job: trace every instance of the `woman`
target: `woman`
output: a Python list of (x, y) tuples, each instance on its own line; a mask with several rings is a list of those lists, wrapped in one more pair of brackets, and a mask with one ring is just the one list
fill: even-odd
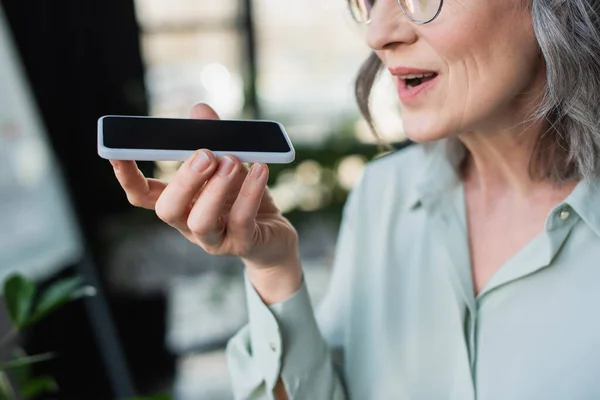
[[(361, 71), (356, 90), (368, 118), (368, 92), (378, 69), (387, 69), (398, 86), (406, 135), (419, 144), (371, 163), (347, 202), (330, 290), (315, 319), (303, 281), (294, 228), (279, 214), (265, 189), (267, 168), (256, 164), (248, 174), (236, 159), (217, 160), (206, 151), (184, 164), (170, 185), (145, 179), (130, 161), (115, 163), (116, 174), (134, 205), (150, 208), (189, 239), (214, 254), (237, 254), (245, 262), (250, 323), (227, 346), (236, 398), (345, 399), (600, 399), (600, 319), (595, 312), (600, 300), (600, 184), (597, 171), (600, 146), (600, 2), (594, 0), (381, 0), (352, 6), (368, 24), (366, 38), (374, 52)], [(216, 118), (209, 108), (197, 105), (193, 117)]]

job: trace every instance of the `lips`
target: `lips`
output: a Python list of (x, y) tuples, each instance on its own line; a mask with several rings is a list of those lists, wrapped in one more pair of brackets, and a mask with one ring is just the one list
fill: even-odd
[(409, 103), (414, 101), (434, 85), (438, 80), (439, 75), (438, 71), (406, 67), (396, 67), (392, 68), (389, 68), (390, 73), (396, 78), (398, 91), (400, 99), (403, 103)]
[(408, 87), (415, 87), (423, 83), (433, 79), (435, 78), (436, 74), (432, 73), (427, 73), (429, 74), (414, 74), (398, 77), (401, 79), (405, 80), (407, 84)]

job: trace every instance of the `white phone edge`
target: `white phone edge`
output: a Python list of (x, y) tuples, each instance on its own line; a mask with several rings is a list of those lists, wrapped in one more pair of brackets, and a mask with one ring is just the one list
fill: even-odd
[[(195, 151), (187, 150), (159, 150), (137, 149), (118, 149), (106, 147), (103, 142), (103, 119), (108, 118), (161, 118), (159, 117), (127, 116), (112, 115), (107, 115), (98, 119), (98, 155), (102, 158), (112, 160), (158, 161), (185, 161), (195, 153)], [(238, 158), (241, 162), (252, 163), (286, 164), (294, 161), (295, 157), (295, 150), (289, 137), (285, 129), (282, 124), (276, 121), (266, 120), (249, 120), (252, 122), (266, 122), (278, 124), (291, 150), (285, 153), (277, 152), (239, 152), (213, 151), (215, 156), (232, 155)], [(228, 120), (231, 121), (243, 121), (241, 120)]]

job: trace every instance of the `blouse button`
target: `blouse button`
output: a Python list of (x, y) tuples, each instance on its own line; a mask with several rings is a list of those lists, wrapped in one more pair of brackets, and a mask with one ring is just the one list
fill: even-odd
[(559, 217), (560, 219), (564, 221), (568, 219), (570, 215), (570, 213), (568, 209), (564, 209), (560, 212)]

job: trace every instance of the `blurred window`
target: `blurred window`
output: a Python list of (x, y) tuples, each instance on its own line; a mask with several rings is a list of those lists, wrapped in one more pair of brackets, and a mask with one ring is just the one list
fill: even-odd
[[(136, 0), (147, 73), (146, 83), (150, 94), (151, 115), (168, 117), (186, 117), (192, 104), (199, 102), (207, 102), (224, 118), (242, 118), (244, 103), (244, 79), (256, 79), (258, 100), (262, 118), (282, 121), (297, 146), (319, 146), (331, 136), (345, 130), (364, 142), (374, 142), (373, 138), (359, 118), (353, 91), (354, 80), (361, 63), (369, 53), (362, 30), (351, 18), (344, 0), (329, 1), (311, 0), (292, 2), (277, 0), (253, 0), (253, 11), (257, 57), (257, 76), (244, 75), (247, 67), (247, 34), (240, 15), (240, 0), (176, 0), (168, 2), (161, 0)], [(401, 138), (400, 123), (396, 96), (390, 82), (384, 78), (375, 92), (378, 102), (374, 103), (375, 116), (385, 137), (394, 140)]]
[(242, 28), (238, 23), (238, 9), (236, 0), (173, 0), (167, 2), (163, 0), (136, 0), (138, 18), (142, 33), (141, 41), (147, 70), (146, 83), (150, 96), (151, 115), (181, 118), (187, 116), (192, 105), (198, 102), (208, 102), (224, 118), (239, 118), (243, 104), (243, 88), (242, 73), (243, 35)]
[(258, 56), (258, 76), (259, 98), (264, 116), (282, 121), (287, 127), (295, 143), (318, 145), (347, 122), (354, 123), (358, 118), (353, 91), (353, 83), (360, 64), (369, 53), (362, 36), (347, 10), (345, 0), (326, 1), (318, 0), (289, 1), (273, 0), (255, 0), (254, 7), (257, 30)]

